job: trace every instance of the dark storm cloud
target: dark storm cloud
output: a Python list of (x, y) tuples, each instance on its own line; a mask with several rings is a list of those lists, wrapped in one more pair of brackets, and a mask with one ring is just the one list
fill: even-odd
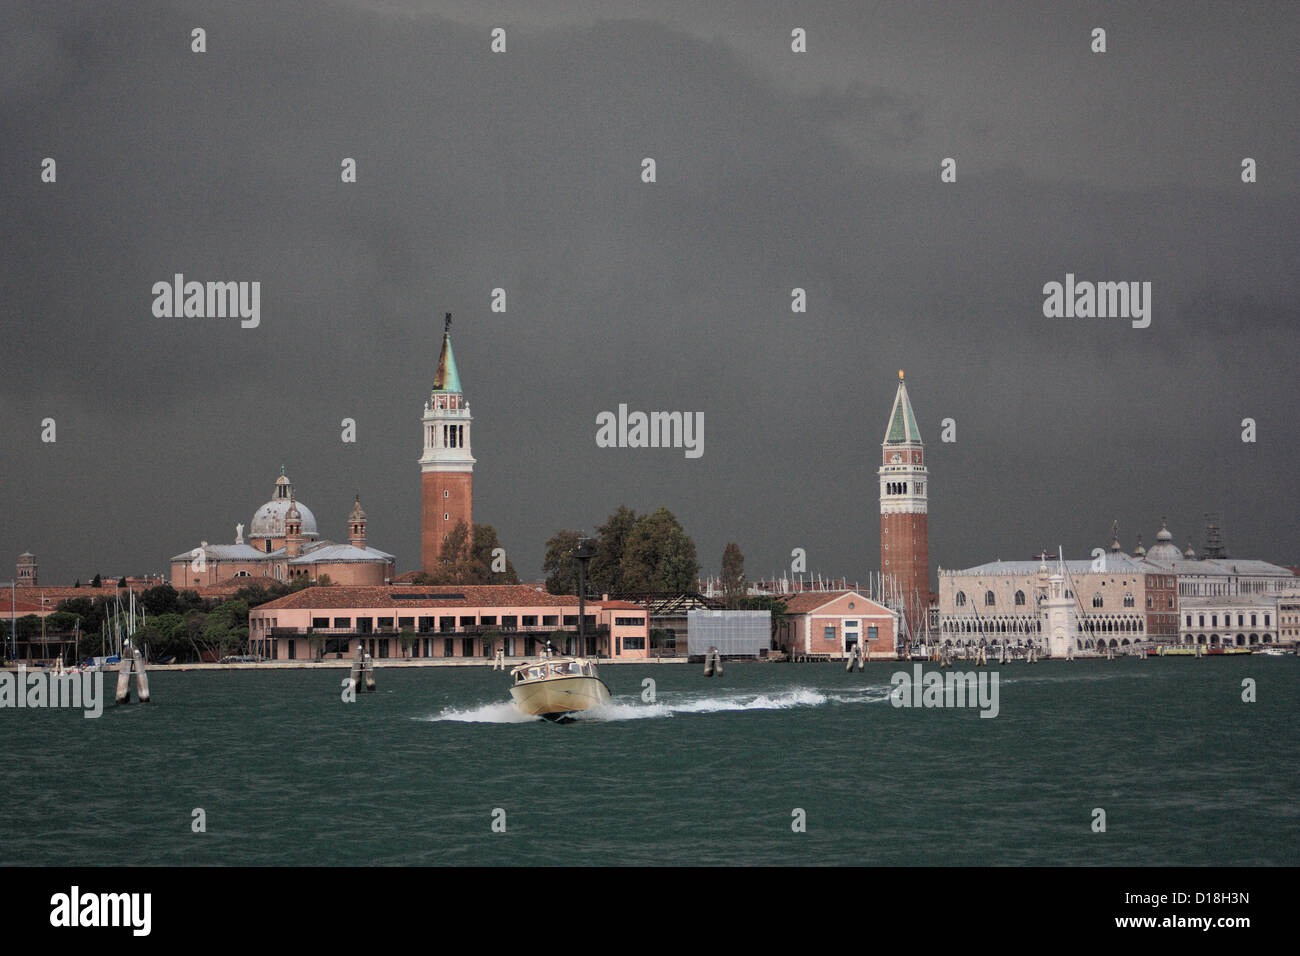
[[(476, 518), (495, 524), (521, 573), (536, 571), (545, 538), (560, 526), (591, 528), (619, 504), (676, 511), (712, 569), (728, 539), (741, 543), (752, 574), (777, 570), (798, 545), (822, 573), (862, 578), (879, 563), (875, 463), (899, 367), (904, 367), (931, 456), (931, 561), (952, 567), (1062, 544), (1075, 555), (1101, 543), (1117, 517), (1128, 547), (1140, 530), (1149, 545), (1164, 513), (1182, 545), (1207, 509), (1223, 510), (1234, 552), (1294, 562), (1297, 198), (1293, 150), (1297, 77), (1284, 52), (1297, 27), (1283, 7), (1202, 10), (1164, 22), (1103, 6), (1115, 53), (1102, 63), (1081, 53), (1087, 13), (1021, 15), (1022, 5), (943, 7), (944, 15), (800, 5), (816, 45), (805, 61), (790, 59), (788, 21), (729, 7), (638, 6), (635, 19), (594, 19), (582, 5), (513, 17), (412, 5), (279, 5), (237, 8), (8, 7), (4, 13), (0, 133), (4, 202), (3, 314), (10, 361), (0, 382), (5, 459), (0, 547), (37, 552), (45, 580), (154, 569), (201, 538), (224, 542), (265, 498), (282, 462), (328, 536), (341, 537), (352, 494), (363, 495), (373, 544), (417, 564), (419, 422), (444, 311), (454, 311), (457, 363), (475, 416)], [(1153, 325), (1142, 331), (1117, 320), (1044, 320), (1041, 286), (1069, 272), (1084, 278), (1153, 282)], [(262, 282), (262, 326), (242, 331), (234, 319), (154, 319), (150, 286), (174, 275)], [(704, 412), (705, 455), (595, 448), (596, 414), (619, 406)], [(508, 54), (487, 52), (487, 24), (510, 26)], [(1260, 159), (1261, 183), (1238, 182), (1242, 155)], [(958, 157), (959, 183), (939, 184), (939, 158)], [(37, 182), (42, 156), (59, 160), (57, 185)], [(188, 52), (192, 26), (207, 28), (209, 53)], [(488, 312), (489, 289), (507, 288), (509, 312)], [(338, 181), (342, 157), (358, 159), (358, 184)], [(808, 289), (809, 313), (789, 312), (793, 286)], [(1258, 444), (1238, 440), (1244, 416), (1259, 421)], [(341, 418), (357, 419), (359, 443), (339, 441)], [(639, 182), (642, 157), (656, 158), (659, 182)], [(958, 442), (938, 442), (943, 417), (958, 420)], [(58, 443), (39, 442), (43, 417), (58, 420)]]

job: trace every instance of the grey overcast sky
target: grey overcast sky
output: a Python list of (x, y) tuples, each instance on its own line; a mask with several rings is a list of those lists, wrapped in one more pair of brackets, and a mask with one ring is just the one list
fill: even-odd
[[(1125, 547), (1152, 542), (1165, 514), (1180, 546), (1202, 539), (1202, 512), (1220, 510), (1232, 554), (1298, 563), (1296, 433), (1300, 178), (1300, 7), (1293, 3), (789, 2), (309, 3), (6, 3), (0, 10), (0, 283), (6, 360), (0, 378), (0, 561), (33, 550), (46, 583), (164, 570), (168, 557), (204, 540), (226, 543), (269, 495), (282, 463), (327, 537), (342, 538), (353, 494), (367, 506), (371, 544), (397, 555), (399, 572), (418, 566), (420, 417), (448, 310), (461, 378), (474, 415), (475, 519), (495, 525), (521, 575), (538, 574), (545, 540), (560, 527), (591, 529), (618, 505), (674, 510), (696, 542), (704, 571), (716, 571), (726, 542), (739, 543), (751, 577), (781, 569), (801, 546), (813, 571), (863, 580), (879, 566), (877, 460), (899, 368), (904, 368), (929, 457), (931, 565), (955, 568), (1062, 545), (1075, 557), (1106, 543), (1115, 518)], [(1044, 319), (1042, 286), (1071, 272), (1084, 280), (1152, 282), (1151, 327), (1116, 319)], [(173, 277), (261, 282), (261, 322), (153, 317), (151, 287)], [(704, 413), (704, 451), (596, 448), (596, 415), (619, 407)], [(808, 313), (791, 313), (791, 288), (807, 289)], [(358, 183), (340, 182), (342, 158), (357, 159)], [(207, 30), (207, 53), (190, 52), (191, 28)], [(491, 28), (506, 29), (507, 53), (489, 51)], [(508, 312), (489, 311), (492, 288), (506, 288)], [(657, 183), (639, 181), (643, 157), (657, 160)], [(42, 158), (57, 160), (57, 183), (40, 182)], [(957, 159), (957, 183), (939, 181), (944, 157)], [(1242, 158), (1257, 160), (1258, 183), (1241, 182)], [(808, 53), (790, 51), (793, 28), (806, 29)], [(1106, 29), (1107, 52), (1090, 52), (1092, 28)], [(357, 420), (357, 443), (339, 440), (344, 417)], [(956, 442), (939, 442), (942, 419), (956, 419)], [(42, 419), (55, 418), (57, 442), (42, 443)], [(1240, 440), (1245, 417), (1256, 420), (1257, 442)]]

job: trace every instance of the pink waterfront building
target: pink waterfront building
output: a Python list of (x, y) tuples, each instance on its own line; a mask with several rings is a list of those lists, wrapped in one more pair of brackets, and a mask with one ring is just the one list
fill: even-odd
[(785, 648), (793, 655), (826, 655), (832, 658), (846, 658), (861, 643), (872, 658), (895, 658), (900, 614), (854, 590), (833, 592), (804, 592), (787, 599)]
[[(500, 648), (507, 659), (538, 656), (549, 639), (556, 653), (578, 654), (578, 596), (553, 595), (526, 585), (480, 586), (387, 585), (358, 587), (334, 586), (306, 588), (254, 608), (249, 614), (249, 650), (271, 660), (314, 660), (353, 656), (361, 642), (374, 658), (435, 658), (492, 659)], [(604, 600), (586, 602), (586, 655), (615, 660), (649, 657), (647, 610), (629, 602)]]

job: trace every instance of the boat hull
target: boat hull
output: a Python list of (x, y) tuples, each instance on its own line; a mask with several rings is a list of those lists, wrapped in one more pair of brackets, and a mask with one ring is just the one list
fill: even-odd
[(575, 675), (519, 683), (509, 688), (516, 705), (525, 713), (554, 720), (563, 719), (574, 713), (610, 703), (611, 695), (607, 686), (599, 678)]

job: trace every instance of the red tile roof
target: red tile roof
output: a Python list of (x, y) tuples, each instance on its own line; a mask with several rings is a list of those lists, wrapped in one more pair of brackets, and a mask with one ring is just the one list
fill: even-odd
[(846, 590), (814, 592), (804, 592), (786, 599), (786, 608), (787, 614), (806, 614), (850, 594), (854, 594), (883, 611), (889, 610), (880, 604), (851, 589)]
[[(79, 587), (65, 586), (41, 586), (23, 589), (39, 603), (40, 595), (44, 595), (52, 607), (65, 600), (76, 598), (112, 597), (116, 593), (120, 593), (124, 601), (127, 599), (127, 589), (116, 589), (113, 585), (94, 588), (84, 584)], [(196, 591), (202, 598), (218, 598), (229, 597), (241, 588), (256, 582), (272, 583), (269, 579), (257, 578), (232, 579), (227, 583), (215, 585), (187, 586), (175, 589), (179, 591), (185, 590)], [(156, 582), (148, 585), (134, 585), (130, 588), (138, 597), (144, 592), (167, 582)]]
[[(578, 602), (577, 595), (554, 595), (523, 585), (487, 586), (476, 585), (448, 586), (316, 586), (307, 588), (258, 606), (254, 611), (285, 609), (336, 609), (360, 607), (380, 607), (393, 608), (410, 607), (575, 606)], [(600, 602), (592, 602), (594, 609)]]
[(42, 607), (39, 603), (33, 603), (20, 598), (15, 599), (11, 605), (10, 596), (6, 594), (0, 598), (0, 615), (7, 617), (12, 613), (19, 616), (35, 613), (54, 612), (57, 602), (50, 601), (46, 607)]

